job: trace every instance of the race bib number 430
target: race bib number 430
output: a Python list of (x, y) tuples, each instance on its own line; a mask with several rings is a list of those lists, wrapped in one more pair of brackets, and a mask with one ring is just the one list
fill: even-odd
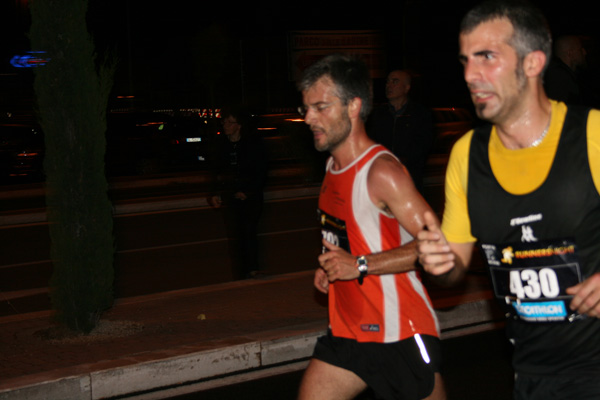
[(573, 297), (566, 293), (566, 289), (581, 282), (581, 273), (575, 243), (569, 239), (561, 239), (553, 241), (540, 241), (531, 243), (491, 244), (481, 244), (488, 266), (489, 266), (495, 295), (512, 308), (512, 313), (515, 317), (528, 322), (556, 322), (571, 321), (578, 318), (577, 314), (570, 310), (568, 305)]

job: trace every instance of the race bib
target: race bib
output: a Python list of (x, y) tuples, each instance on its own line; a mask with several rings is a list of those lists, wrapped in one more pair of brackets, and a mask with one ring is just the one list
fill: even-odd
[[(329, 242), (349, 252), (350, 252), (350, 248), (345, 221), (329, 215), (318, 208), (319, 223), (320, 222), (322, 237)], [(323, 253), (327, 251), (323, 245)]]
[(507, 305), (512, 316), (527, 322), (570, 322), (583, 317), (567, 307), (573, 297), (566, 293), (566, 289), (581, 282), (581, 272), (575, 242), (570, 239), (557, 239), (557, 240), (522, 243), (498, 244), (481, 244), (482, 249), (489, 267), (495, 296)]

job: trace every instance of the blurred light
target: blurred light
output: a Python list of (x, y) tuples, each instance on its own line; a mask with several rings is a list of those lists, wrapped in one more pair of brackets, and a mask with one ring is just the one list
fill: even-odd
[(45, 58), (46, 52), (40, 51), (30, 51), (23, 55), (14, 55), (10, 62), (14, 67), (19, 68), (30, 68), (42, 66), (46, 65), (51, 59), (46, 57)]
[(221, 118), (221, 110), (219, 109), (209, 109), (206, 108), (202, 109), (197, 109), (197, 115), (201, 118), (207, 119), (208, 118)]
[(157, 130), (163, 130), (164, 126), (164, 122), (149, 122), (145, 123), (139, 123), (134, 126), (139, 127), (149, 127), (158, 126)]

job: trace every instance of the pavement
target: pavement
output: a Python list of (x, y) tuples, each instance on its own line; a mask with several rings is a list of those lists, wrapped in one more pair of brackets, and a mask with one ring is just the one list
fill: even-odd
[[(312, 287), (312, 270), (284, 275), (264, 276), (254, 279), (128, 298), (117, 299), (113, 307), (104, 314), (98, 327), (91, 335), (65, 338), (60, 336), (52, 322), (52, 311), (45, 311), (0, 317), (0, 400), (27, 399), (141, 399), (164, 398), (176, 393), (192, 392), (304, 368), (311, 354), (316, 338), (325, 332), (327, 325), (326, 297)], [(430, 294), (441, 324), (442, 339), (454, 337), (500, 327), (503, 317), (494, 306), (486, 275), (474, 273), (468, 276), (463, 285), (449, 289), (430, 286)]]
[[(112, 308), (103, 314), (97, 329), (87, 336), (65, 337), (52, 321), (53, 312), (49, 310), (0, 316), (0, 400), (77, 399), (161, 399), (306, 368), (316, 340), (327, 328), (327, 298), (315, 290), (312, 283), (313, 270), (283, 275), (264, 275), (254, 279), (126, 298), (117, 299)], [(481, 270), (475, 269), (460, 286), (447, 289), (427, 285), (440, 321), (442, 340), (496, 328), (502, 325), (503, 317), (493, 301), (487, 277)], [(121, 203), (115, 209), (116, 213), (147, 211), (164, 208), (190, 207), (189, 202), (202, 202), (199, 198), (190, 199), (183, 197), (164, 201)], [(0, 225), (45, 221), (45, 211), (5, 214), (0, 215)], [(274, 198), (309, 195), (319, 188), (295, 188), (268, 194)], [(19, 192), (3, 192), (1, 200), (10, 194), (17, 199), (35, 196), (40, 189), (34, 188)]]

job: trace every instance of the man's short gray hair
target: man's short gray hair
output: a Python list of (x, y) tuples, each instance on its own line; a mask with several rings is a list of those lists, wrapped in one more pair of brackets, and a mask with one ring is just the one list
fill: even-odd
[(325, 57), (307, 68), (298, 84), (299, 91), (306, 91), (316, 83), (321, 78), (326, 77), (330, 79), (335, 86), (336, 96), (340, 98), (343, 104), (347, 105), (349, 101), (357, 97), (361, 99), (362, 105), (360, 112), (360, 117), (365, 122), (372, 108), (372, 81), (367, 67), (365, 63), (356, 58), (346, 55), (338, 54), (334, 54)]

